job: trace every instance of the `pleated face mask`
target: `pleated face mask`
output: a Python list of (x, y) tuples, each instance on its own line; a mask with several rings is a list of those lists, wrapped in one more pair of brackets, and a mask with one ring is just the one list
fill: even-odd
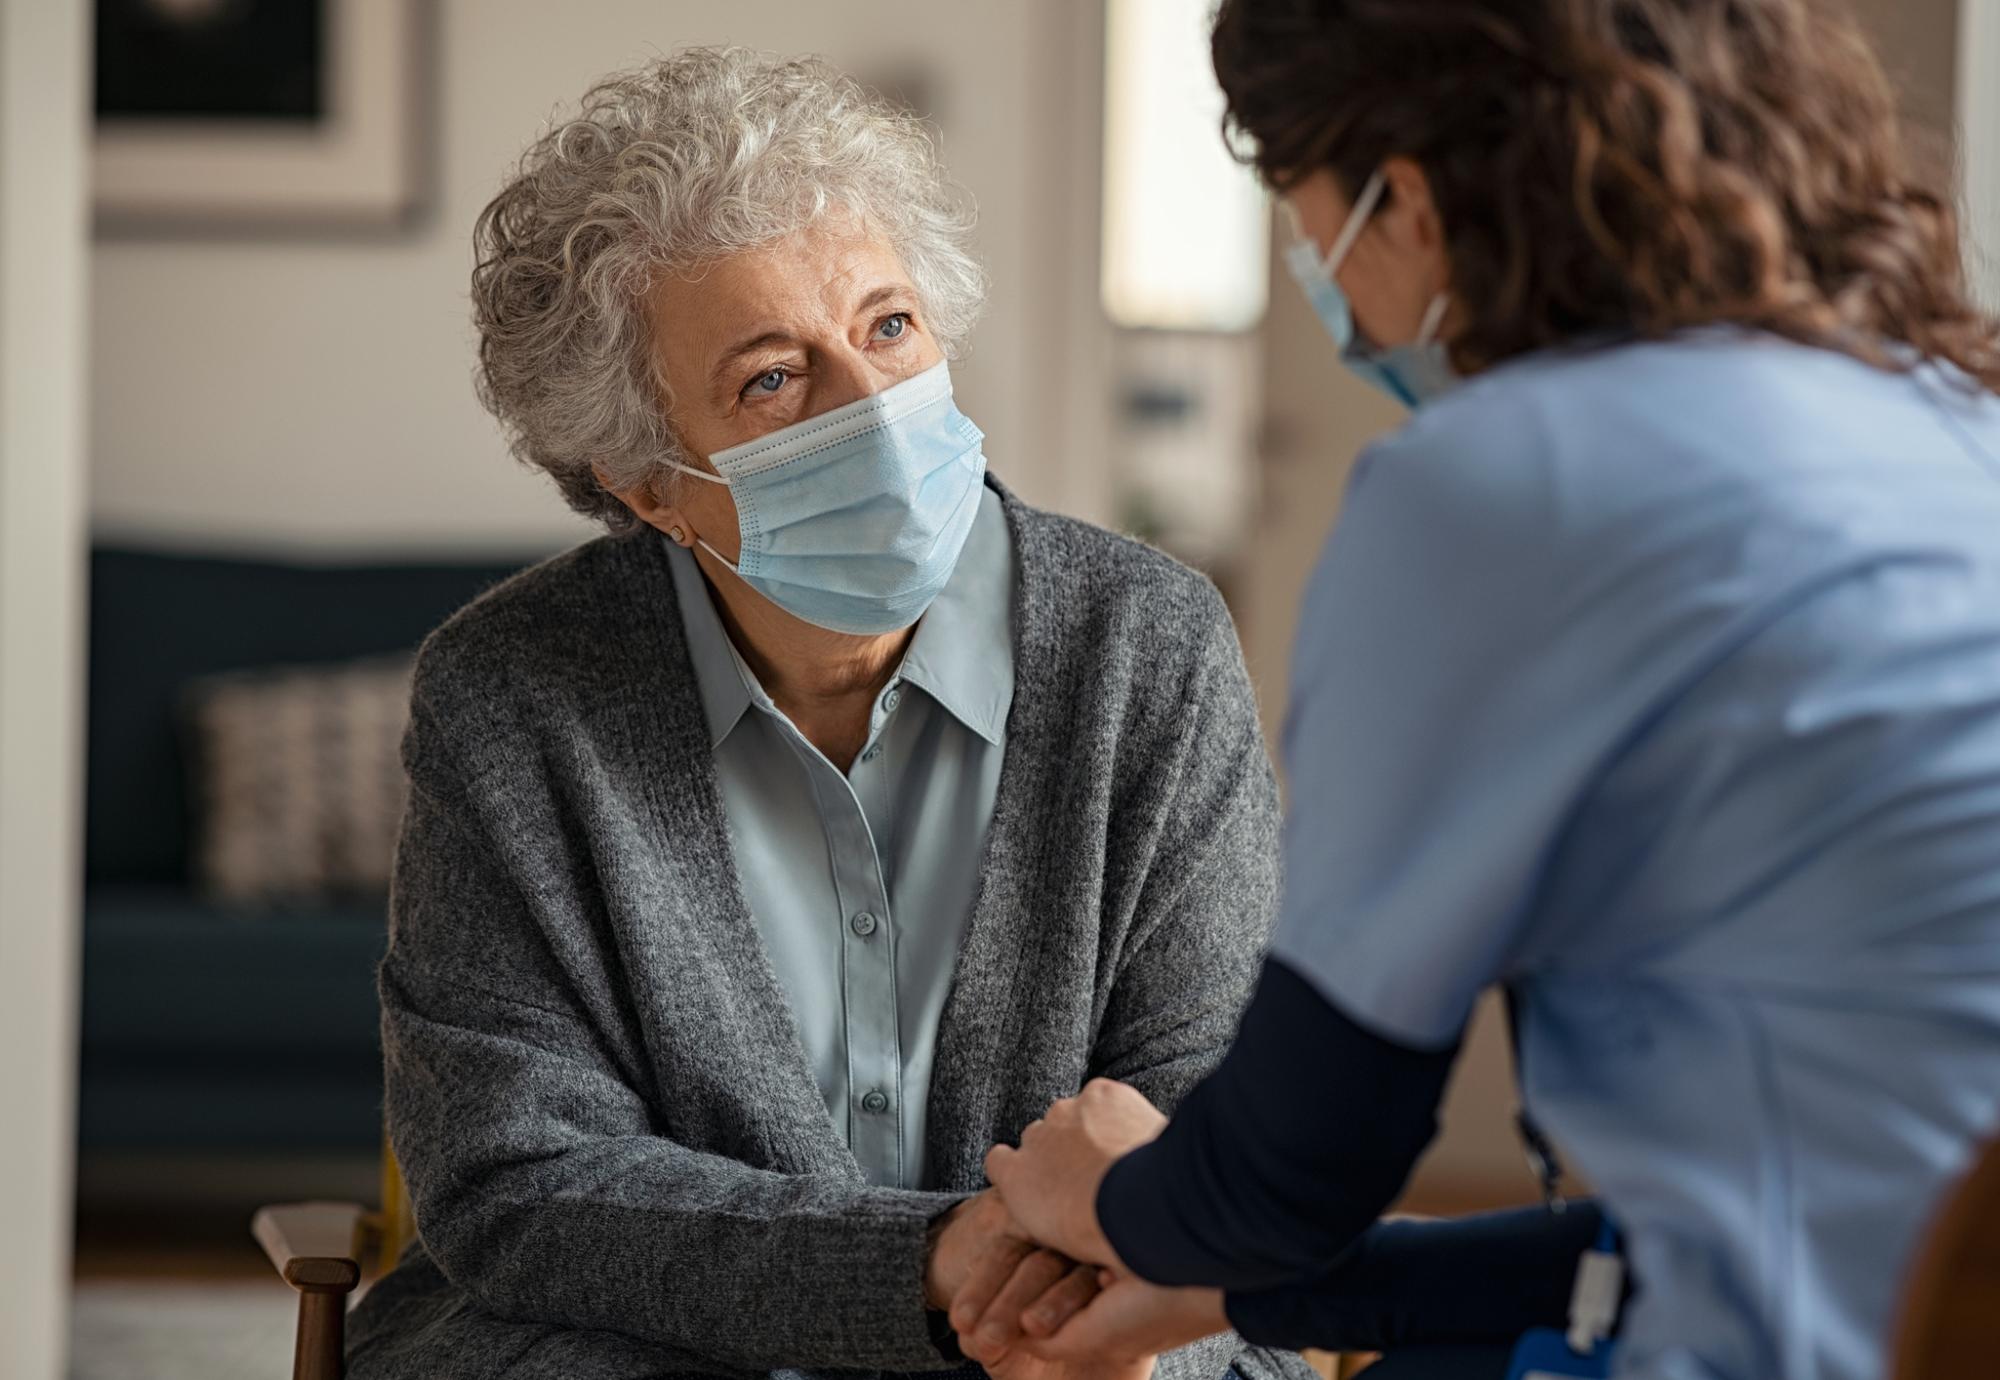
[(766, 598), (803, 620), (842, 633), (880, 635), (915, 624), (948, 582), (976, 516), (984, 477), (983, 433), (954, 406), (948, 366), (944, 362), (876, 394), (710, 456), (713, 474), (668, 462), (683, 473), (728, 487), (737, 509), (742, 552), (733, 566), (704, 540), (702, 546)]
[(1292, 211), (1294, 240), (1284, 256), (1288, 268), (1338, 349), (1344, 366), (1365, 382), (1412, 409), (1449, 391), (1459, 380), (1437, 335), (1450, 306), (1450, 294), (1440, 293), (1430, 303), (1414, 343), (1382, 349), (1368, 343), (1357, 328), (1348, 298), (1335, 277), (1388, 189), (1386, 176), (1378, 170), (1366, 183), (1346, 223), (1329, 252), (1323, 257)]

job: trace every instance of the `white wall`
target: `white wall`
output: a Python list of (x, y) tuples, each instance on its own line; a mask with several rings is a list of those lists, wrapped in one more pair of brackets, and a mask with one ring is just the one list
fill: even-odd
[(1067, 463), (1065, 418), (1078, 406), (1046, 323), (1073, 320), (1070, 242), (1096, 225), (1079, 223), (1070, 167), (1096, 144), (1094, 122), (1078, 146), (1076, 82), (1096, 79), (1076, 58), (1091, 37), (1070, 0), (985, 4), (962, 0), (769, 0), (755, 5), (689, 0), (439, 0), (434, 71), (438, 206), (418, 233), (370, 242), (100, 240), (93, 254), (92, 517), (99, 530), (195, 545), (498, 549), (556, 545), (587, 534), (545, 482), (512, 464), (471, 391), (472, 341), (466, 306), (470, 226), (511, 162), (557, 105), (572, 102), (595, 76), (683, 44), (732, 41), (787, 52), (821, 52), (868, 80), (922, 76), (944, 128), (948, 165), (982, 206), (980, 248), (996, 282), (990, 309), (957, 376), (963, 405), (987, 432), (994, 469), (1040, 502), (1091, 510), (1095, 479)]
[(1848, 0), (1852, 8), (1878, 46), (1879, 56), (1901, 93), (1907, 115), (1921, 131), (1933, 136), (1948, 136), (1954, 120), (1957, 36), (1961, 5), (1988, 5), (1992, 0)]
[(0, 0), (0, 1052), (0, 1352), (0, 1374), (12, 1380), (55, 1380), (61, 1372), (68, 1276), (75, 1067), (76, 933), (79, 873), (83, 485), (82, 398), (87, 16), (82, 0)]
[(1960, 7), (1960, 36), (1956, 88), (1965, 229), (1974, 288), (1988, 310), (2000, 310), (2000, 0), (1964, 0)]

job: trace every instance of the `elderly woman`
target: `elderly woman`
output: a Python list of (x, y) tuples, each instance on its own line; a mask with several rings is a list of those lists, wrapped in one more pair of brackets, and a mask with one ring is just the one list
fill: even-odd
[[(819, 63), (696, 50), (606, 80), (536, 145), (478, 223), (474, 284), (483, 395), (520, 454), (612, 533), (524, 573), (453, 618), (422, 651), (405, 753), (411, 784), (382, 983), (389, 1128), (412, 1190), (422, 1240), (360, 1305), (351, 1333), (354, 1377), (599, 1377), (810, 1370), (940, 1371), (963, 1366), (946, 1309), (975, 1262), (1030, 1257), (981, 1175), (982, 1154), (1096, 1075), (1128, 1081), (1165, 1109), (1215, 1063), (1234, 1026), (1275, 906), (1276, 795), (1231, 621), (1209, 583), (1141, 545), (1028, 508), (986, 475), (980, 431), (954, 407), (946, 361), (969, 329), (983, 289), (960, 212), (921, 129)], [(1224, 1338), (1158, 1358), (1163, 1376), (1304, 1376), (1301, 1361)], [(1045, 1253), (1033, 1262), (1051, 1295), (1088, 1295), (1095, 1275)], [(1095, 1373), (1144, 1380), (1152, 1362)], [(1024, 1355), (1001, 1374), (1049, 1375)]]

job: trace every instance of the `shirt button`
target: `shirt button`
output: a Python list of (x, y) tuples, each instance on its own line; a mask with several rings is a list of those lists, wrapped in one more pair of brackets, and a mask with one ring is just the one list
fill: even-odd
[(877, 929), (877, 918), (871, 913), (865, 911), (856, 914), (850, 922), (851, 928), (855, 934), (864, 938), (870, 936)]
[(881, 705), (882, 710), (885, 714), (894, 712), (900, 703), (901, 693), (900, 684), (889, 688), (882, 698)]
[(882, 750), (879, 743), (866, 748), (861, 755), (861, 760), (865, 762), (872, 762), (880, 756)]
[(886, 1111), (889, 1105), (889, 1099), (883, 1092), (876, 1090), (866, 1094), (862, 1100), (862, 1105), (865, 1111), (875, 1114), (879, 1114)]

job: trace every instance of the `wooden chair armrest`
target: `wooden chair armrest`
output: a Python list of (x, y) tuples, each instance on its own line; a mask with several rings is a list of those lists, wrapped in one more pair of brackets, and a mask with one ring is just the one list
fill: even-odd
[(293, 1287), (348, 1292), (358, 1286), (360, 1275), (362, 1232), (367, 1215), (361, 1206), (349, 1203), (313, 1202), (262, 1207), (253, 1218), (251, 1231), (280, 1275)]
[(292, 1380), (343, 1380), (345, 1307), (361, 1277), (362, 1236), (370, 1215), (356, 1204), (316, 1202), (263, 1207), (253, 1217), (252, 1232), (284, 1280), (298, 1291), (299, 1309)]

